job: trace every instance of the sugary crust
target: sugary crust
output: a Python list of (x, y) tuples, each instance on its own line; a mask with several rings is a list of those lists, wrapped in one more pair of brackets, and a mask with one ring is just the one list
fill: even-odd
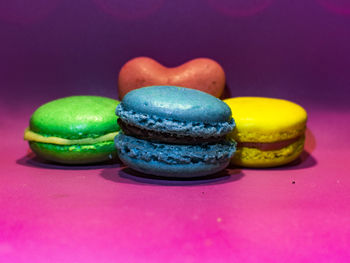
[(120, 130), (117, 121), (117, 116), (115, 116), (114, 111), (119, 102), (110, 98), (94, 96), (72, 96), (51, 101), (39, 107), (32, 115), (30, 121), (30, 130), (46, 137), (56, 137), (74, 140), (88, 138), (96, 138), (109, 133)]
[(240, 142), (274, 142), (294, 138), (303, 135), (306, 128), (307, 114), (305, 110), (299, 105), (289, 101), (280, 99), (257, 97), (238, 97), (224, 100), (231, 109), (233, 118), (235, 119), (236, 124), (236, 128), (231, 134), (231, 138)]

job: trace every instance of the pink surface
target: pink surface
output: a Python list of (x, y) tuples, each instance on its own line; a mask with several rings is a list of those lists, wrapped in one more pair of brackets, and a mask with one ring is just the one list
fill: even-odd
[(191, 181), (171, 181), (140, 178), (129, 173), (128, 169), (116, 165), (70, 168), (41, 163), (27, 155), (28, 146), (22, 139), (22, 134), (35, 105), (15, 111), (0, 107), (1, 121), (0, 133), (2, 140), (0, 167), (0, 262), (219, 262), (350, 262), (350, 223), (349, 130), (350, 111), (343, 111), (309, 107), (309, 129), (306, 148), (311, 153), (303, 155), (304, 162), (288, 167), (262, 170), (229, 168), (228, 175), (213, 180)]

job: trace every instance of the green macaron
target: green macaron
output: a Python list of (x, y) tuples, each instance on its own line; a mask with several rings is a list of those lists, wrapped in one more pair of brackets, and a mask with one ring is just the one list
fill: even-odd
[(115, 110), (120, 101), (104, 97), (94, 96), (73, 96), (55, 100), (47, 103), (41, 106), (35, 111), (31, 117), (29, 127), (25, 130), (24, 139), (27, 140), (32, 151), (42, 158), (52, 161), (65, 164), (87, 164), (100, 162), (116, 158), (117, 154), (114, 144), (114, 138), (120, 130), (117, 120), (118, 118), (115, 114)]

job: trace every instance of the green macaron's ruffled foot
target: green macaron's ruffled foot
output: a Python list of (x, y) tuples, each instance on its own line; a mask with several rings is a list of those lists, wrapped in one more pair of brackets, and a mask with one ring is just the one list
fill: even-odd
[(34, 153), (36, 153), (39, 157), (55, 162), (65, 164), (83, 164), (96, 163), (116, 159), (117, 157), (117, 152), (114, 145), (114, 141), (106, 141), (98, 143), (87, 145), (59, 145), (46, 143), (34, 142), (29, 142), (30, 147)]

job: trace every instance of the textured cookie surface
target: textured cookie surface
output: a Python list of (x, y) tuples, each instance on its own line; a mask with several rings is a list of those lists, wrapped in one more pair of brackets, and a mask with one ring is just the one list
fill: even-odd
[(52, 136), (69, 139), (94, 138), (113, 132), (118, 131), (119, 127), (117, 123), (117, 118), (114, 113), (115, 109), (119, 103), (118, 101), (108, 98), (95, 96), (73, 96), (52, 101), (45, 104), (40, 107), (35, 111), (30, 120), (30, 130), (36, 133), (46, 136)]
[(173, 176), (182, 175), (183, 177), (200, 176), (214, 173), (225, 168), (228, 164), (235, 150), (235, 143), (229, 140), (214, 144), (184, 145), (177, 145), (160, 143), (156, 143), (128, 136), (120, 132), (115, 139), (116, 146), (120, 159), (133, 168), (142, 172), (158, 175), (162, 175)]
[(231, 161), (231, 163), (236, 165), (255, 168), (264, 167), (271, 167), (283, 165), (289, 163), (294, 160), (302, 153), (304, 146), (304, 142), (305, 138), (302, 136), (299, 140), (283, 148), (277, 150), (267, 151), (263, 151), (255, 148), (243, 147), (238, 147), (236, 152)]
[(240, 142), (273, 142), (297, 137), (304, 134), (306, 126), (307, 114), (305, 110), (300, 106), (292, 102), (280, 99), (256, 97), (238, 97), (224, 100), (230, 107), (233, 113), (233, 117), (236, 123), (236, 128), (232, 134), (234, 139)]
[(180, 134), (191, 134), (199, 136), (221, 136), (232, 130), (234, 126), (234, 121), (231, 116), (231, 110), (224, 102), (210, 95), (200, 91), (180, 87), (168, 86), (151, 86), (129, 92), (124, 98), (117, 108), (116, 113), (126, 123), (146, 129), (164, 132), (174, 132)]
[(67, 164), (82, 164), (95, 163), (109, 160), (116, 159), (117, 153), (114, 144), (113, 140), (110, 141), (100, 142), (99, 143), (82, 145), (60, 145), (44, 143), (36, 142), (29, 142), (30, 148), (39, 156), (47, 160)]

